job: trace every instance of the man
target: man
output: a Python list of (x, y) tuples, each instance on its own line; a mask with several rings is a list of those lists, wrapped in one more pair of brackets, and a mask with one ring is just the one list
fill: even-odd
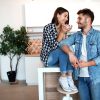
[[(71, 62), (75, 69), (75, 78), (78, 79), (78, 86), (80, 97), (81, 100), (100, 100), (100, 31), (93, 29), (92, 24), (92, 23), (94, 19), (94, 13), (89, 9), (85, 8), (85, 9), (80, 10), (77, 12), (78, 16), (77, 20), (78, 28), (82, 30), (75, 33), (68, 38), (64, 40), (60, 43), (60, 47), (61, 47), (63, 51), (69, 55), (70, 62)], [(69, 47), (72, 45), (75, 45), (75, 53), (73, 53)]]

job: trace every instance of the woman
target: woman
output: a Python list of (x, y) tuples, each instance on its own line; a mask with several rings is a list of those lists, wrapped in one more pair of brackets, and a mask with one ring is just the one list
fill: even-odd
[(51, 23), (45, 26), (43, 31), (43, 35), (42, 48), (40, 56), (42, 61), (43, 61), (44, 65), (48, 67), (49, 66), (53, 66), (58, 65), (60, 67), (61, 75), (59, 79), (59, 82), (62, 88), (66, 91), (70, 91), (74, 90), (76, 91), (77, 89), (75, 85), (74, 84), (72, 77), (73, 68), (70, 63), (69, 60), (68, 55), (65, 54), (59, 47), (59, 42), (66, 38), (66, 34), (64, 34), (71, 30), (71, 26), (67, 24), (69, 24), (69, 12), (65, 9), (61, 7), (59, 7), (55, 10), (53, 18)]

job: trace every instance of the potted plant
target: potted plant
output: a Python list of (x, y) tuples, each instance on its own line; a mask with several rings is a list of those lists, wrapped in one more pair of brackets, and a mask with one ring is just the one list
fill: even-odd
[[(10, 82), (14, 82), (16, 81), (16, 77), (18, 66), (20, 59), (20, 58), (23, 56), (21, 55), (26, 53), (26, 49), (28, 45), (27, 46), (28, 42), (29, 36), (28, 38), (27, 33), (25, 28), (23, 25), (19, 30), (15, 30), (8, 25), (5, 27), (4, 26), (3, 32), (4, 33), (0, 35), (0, 54), (3, 55), (7, 55), (9, 57), (10, 61), (10, 71), (7, 72), (8, 77), (9, 81)], [(16, 58), (16, 65), (14, 70), (14, 68), (12, 64), (13, 64), (13, 60), (15, 56)]]

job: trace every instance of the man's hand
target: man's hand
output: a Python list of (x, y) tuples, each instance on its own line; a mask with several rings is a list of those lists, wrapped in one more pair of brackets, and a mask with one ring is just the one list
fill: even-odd
[(81, 68), (86, 67), (95, 66), (96, 65), (95, 61), (91, 60), (93, 61), (86, 61), (80, 60), (79, 63), (79, 67)]
[(79, 62), (79, 66), (80, 68), (87, 67), (88, 67), (88, 62), (81, 60)]
[(71, 63), (73, 66), (73, 67), (78, 68), (79, 66), (79, 62), (77, 58), (73, 53), (69, 53), (69, 59)]

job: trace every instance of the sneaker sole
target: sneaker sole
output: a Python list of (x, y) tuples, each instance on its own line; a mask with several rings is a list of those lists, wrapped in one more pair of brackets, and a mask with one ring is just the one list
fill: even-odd
[(77, 89), (73, 89), (71, 88), (72, 91), (78, 92), (78, 90)]
[(60, 83), (61, 88), (65, 91), (67, 92), (71, 92), (73, 90), (66, 90)]

